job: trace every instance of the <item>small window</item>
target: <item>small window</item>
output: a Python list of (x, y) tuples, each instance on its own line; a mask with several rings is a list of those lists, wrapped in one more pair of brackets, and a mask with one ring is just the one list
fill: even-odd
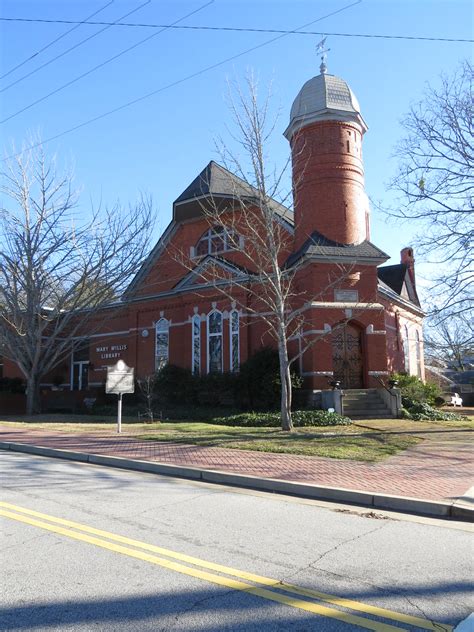
[(240, 241), (239, 235), (231, 229), (227, 229), (222, 226), (215, 226), (207, 231), (199, 240), (195, 248), (196, 256), (203, 256), (209, 254), (215, 254), (232, 250), (234, 250), (239, 247)]
[(168, 363), (169, 355), (169, 321), (163, 318), (161, 318), (156, 324), (155, 328), (156, 330), (155, 362), (155, 370), (158, 371)]

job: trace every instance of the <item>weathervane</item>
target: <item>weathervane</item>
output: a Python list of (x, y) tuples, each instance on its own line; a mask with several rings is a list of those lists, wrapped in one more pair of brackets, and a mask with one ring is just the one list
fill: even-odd
[(316, 49), (317, 53), (321, 55), (321, 59), (320, 70), (321, 74), (325, 74), (327, 71), (327, 67), (326, 65), (327, 53), (332, 49), (326, 48), (326, 41), (327, 37), (324, 37), (317, 45)]

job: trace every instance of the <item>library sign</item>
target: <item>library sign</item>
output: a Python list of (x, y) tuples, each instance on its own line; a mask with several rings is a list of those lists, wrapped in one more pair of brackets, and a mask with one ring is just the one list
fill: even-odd
[(103, 346), (99, 346), (95, 348), (95, 350), (99, 357), (103, 360), (116, 359), (121, 359), (123, 352), (127, 351), (127, 344), (115, 344), (117, 345)]

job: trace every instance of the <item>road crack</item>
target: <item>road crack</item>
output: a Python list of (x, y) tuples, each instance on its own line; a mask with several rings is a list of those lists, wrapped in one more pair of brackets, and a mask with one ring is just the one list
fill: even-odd
[(303, 567), (299, 569), (290, 575), (287, 579), (291, 579), (296, 576), (308, 570), (319, 570), (316, 565), (323, 559), (330, 554), (344, 546), (374, 533), (381, 530), (387, 526), (386, 524), (382, 524), (370, 530), (356, 536), (351, 537), (338, 543), (322, 553), (316, 558)]
[(190, 613), (197, 608), (201, 606), (207, 602), (216, 599), (225, 597), (235, 592), (234, 588), (229, 590), (218, 594), (209, 595), (205, 597), (201, 597), (195, 600), (189, 607), (182, 610), (174, 616), (174, 622), (171, 626), (167, 625), (162, 628), (160, 632), (167, 632), (175, 627), (179, 622), (181, 617)]

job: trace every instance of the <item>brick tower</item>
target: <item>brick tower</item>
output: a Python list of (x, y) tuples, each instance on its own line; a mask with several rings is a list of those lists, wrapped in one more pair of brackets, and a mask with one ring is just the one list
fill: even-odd
[(320, 68), (322, 72), (305, 83), (296, 98), (291, 109), (290, 123), (284, 134), (290, 143), (292, 154), (295, 219), (295, 249), (299, 248), (315, 231), (326, 238), (340, 244), (359, 244), (369, 239), (369, 206), (364, 184), (364, 172), (362, 158), (362, 139), (367, 127), (361, 115), (357, 99), (345, 81), (327, 73), (324, 61)]

